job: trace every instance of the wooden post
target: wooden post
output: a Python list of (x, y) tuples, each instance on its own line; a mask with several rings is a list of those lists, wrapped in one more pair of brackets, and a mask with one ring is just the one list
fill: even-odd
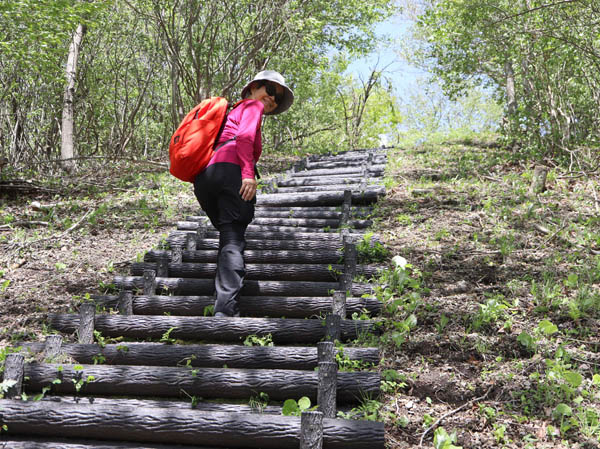
[(548, 170), (548, 168), (544, 166), (535, 166), (533, 176), (529, 190), (529, 195), (535, 195), (545, 191), (546, 189), (546, 181)]
[(339, 315), (342, 320), (346, 318), (346, 290), (340, 291), (334, 291), (332, 299), (332, 314)]
[(337, 381), (337, 363), (333, 362), (319, 362), (318, 376), (319, 380), (318, 389), (318, 410), (322, 412), (326, 418), (335, 418), (336, 414), (336, 403)]
[(197, 233), (187, 233), (185, 237), (185, 249), (189, 251), (195, 251), (197, 247), (196, 234)]
[(155, 295), (156, 291), (156, 270), (144, 270), (143, 275), (143, 294), (146, 296), (150, 296)]
[(43, 360), (52, 362), (53, 359), (59, 355), (61, 351), (62, 341), (62, 336), (58, 335), (49, 335), (45, 341), (44, 348), (42, 354)]
[(326, 317), (326, 340), (334, 342), (335, 341), (339, 341), (341, 337), (341, 319), (340, 315), (328, 314)]
[(11, 380), (17, 382), (9, 388), (5, 394), (5, 397), (9, 399), (18, 398), (22, 393), (22, 385), (24, 370), (24, 354), (12, 353), (6, 356), (5, 360), (3, 381)]
[(342, 208), (342, 212), (340, 224), (340, 227), (347, 227), (349, 223), (350, 217), (352, 198), (352, 194), (351, 190), (344, 190), (344, 196)]
[(323, 441), (323, 413), (318, 411), (308, 411), (301, 414), (300, 448), (301, 449), (322, 449)]
[(194, 250), (197, 249), (197, 242), (201, 241), (205, 239), (208, 232), (207, 226), (206, 226), (205, 222), (201, 222), (198, 227), (196, 231), (196, 235), (194, 245)]
[(172, 248), (171, 261), (174, 264), (178, 264), (182, 263), (183, 254), (183, 250), (182, 246), (177, 245)]
[(157, 258), (156, 265), (156, 275), (159, 277), (169, 277), (169, 257), (166, 255), (162, 255)]
[(357, 257), (357, 251), (355, 243), (350, 243), (347, 237), (349, 236), (344, 236), (344, 272), (340, 278), (340, 290), (347, 292), (352, 292), (352, 282), (354, 277), (356, 273)]
[(324, 341), (326, 342), (321, 342), (317, 343), (318, 363), (325, 362), (335, 362), (335, 346), (333, 342), (329, 341)]
[(129, 290), (121, 290), (119, 294), (118, 301), (118, 310), (120, 315), (133, 315), (133, 292)]
[(94, 340), (94, 325), (95, 313), (96, 309), (95, 304), (91, 303), (85, 303), (80, 306), (80, 320), (78, 330), (77, 332), (78, 336), (78, 343), (83, 344), (92, 344)]

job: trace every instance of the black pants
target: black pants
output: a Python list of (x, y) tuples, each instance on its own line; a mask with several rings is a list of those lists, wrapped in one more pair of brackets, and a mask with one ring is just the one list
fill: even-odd
[(239, 315), (239, 307), (237, 301), (242, 288), (245, 275), (245, 268), (243, 253), (246, 245), (245, 236), (246, 229), (254, 216), (254, 208), (255, 198), (250, 202), (243, 201), (239, 193), (241, 186), (241, 169), (238, 165), (230, 163), (217, 163), (208, 167), (196, 177), (194, 184), (194, 192), (202, 208), (206, 213), (214, 227), (219, 230), (219, 247), (217, 265), (217, 273), (215, 279), (215, 313), (221, 312), (229, 316)]

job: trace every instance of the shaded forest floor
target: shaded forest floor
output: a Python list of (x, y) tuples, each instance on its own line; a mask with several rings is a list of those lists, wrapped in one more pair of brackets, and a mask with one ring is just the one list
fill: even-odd
[[(527, 194), (534, 166), (508, 159), (502, 150), (475, 145), (449, 144), (391, 151), (387, 178), (388, 196), (376, 207), (374, 232), (381, 234), (392, 256), (401, 255), (409, 264), (404, 270), (392, 268), (381, 276), (378, 294), (387, 311), (382, 323), (386, 331), (381, 341), (385, 395), (380, 401), (366, 398), (357, 413), (386, 421), (389, 448), (450, 447), (450, 435), (445, 446), (443, 436), (456, 432), (455, 445), (467, 448), (522, 448), (597, 447), (600, 434), (600, 340), (598, 333), (600, 310), (600, 209), (598, 179), (553, 168), (548, 175), (547, 191), (535, 197)], [(43, 340), (48, 331), (43, 324), (46, 313), (73, 309), (84, 295), (110, 291), (113, 273), (127, 273), (128, 267), (175, 228), (176, 221), (198, 210), (191, 190), (154, 166), (113, 166), (109, 169), (93, 169), (70, 177), (56, 177), (43, 184), (52, 191), (0, 197), (0, 349), (19, 339)], [(286, 167), (290, 160), (275, 160), (264, 172)]]

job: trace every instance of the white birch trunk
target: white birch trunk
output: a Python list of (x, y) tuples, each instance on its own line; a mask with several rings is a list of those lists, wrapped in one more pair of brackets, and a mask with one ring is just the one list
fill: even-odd
[(74, 97), (77, 67), (77, 62), (80, 48), (86, 29), (81, 23), (75, 31), (70, 45), (66, 69), (66, 85), (64, 94), (64, 98), (62, 120), (61, 147), (61, 159), (63, 168), (70, 170), (74, 168), (75, 162), (72, 160), (75, 155), (74, 142)]

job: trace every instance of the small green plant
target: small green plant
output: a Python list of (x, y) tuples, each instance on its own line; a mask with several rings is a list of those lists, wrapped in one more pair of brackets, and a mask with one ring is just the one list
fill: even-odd
[(456, 446), (455, 444), (457, 441), (456, 431), (449, 435), (443, 427), (438, 427), (434, 432), (434, 437), (433, 441), (435, 449), (462, 449), (462, 446)]
[(170, 327), (161, 337), (160, 342), (162, 342), (168, 344), (174, 344), (176, 341), (176, 339), (169, 336), (175, 329), (178, 329), (175, 327)]
[(247, 336), (243, 343), (246, 346), (273, 346), (274, 344), (272, 339), (272, 335), (270, 333), (263, 336), (258, 336), (253, 334)]
[(311, 400), (307, 397), (302, 397), (297, 401), (293, 399), (289, 399), (284, 402), (282, 410), (282, 414), (285, 416), (300, 416), (302, 412), (310, 410), (311, 406)]
[(373, 240), (373, 233), (366, 233), (363, 237), (363, 239), (356, 244), (357, 258), (358, 263), (373, 263), (385, 261), (389, 256), (389, 250), (379, 242)]
[(203, 314), (205, 317), (208, 316), (214, 316), (214, 305), (209, 305), (204, 307)]
[(405, 383), (406, 378), (395, 370), (387, 369), (389, 370), (384, 370), (381, 374), (382, 379), (381, 384), (381, 390), (385, 393), (392, 394), (396, 394), (399, 390), (404, 388), (408, 385)]
[(12, 387), (17, 384), (17, 380), (7, 379), (0, 382), (0, 399), (4, 398), (4, 396), (8, 391)]
[(338, 371), (350, 372), (354, 371), (358, 371), (367, 369), (372, 368), (373, 364), (365, 361), (354, 359), (350, 359), (347, 354), (345, 354), (342, 344), (336, 341), (336, 347), (337, 351), (335, 357), (336, 362), (338, 365)]
[(447, 326), (449, 322), (449, 318), (446, 315), (442, 314), (439, 322), (435, 324), (436, 329), (439, 334), (442, 334)]
[(75, 389), (77, 393), (81, 390), (83, 386), (92, 381), (96, 378), (92, 375), (88, 375), (85, 379), (83, 376), (83, 365), (74, 365), (73, 369), (75, 372), (75, 377), (71, 379), (74, 385)]
[(249, 405), (251, 409), (261, 414), (268, 405), (269, 401), (269, 395), (264, 392), (260, 392), (255, 396), (251, 396), (249, 400)]

